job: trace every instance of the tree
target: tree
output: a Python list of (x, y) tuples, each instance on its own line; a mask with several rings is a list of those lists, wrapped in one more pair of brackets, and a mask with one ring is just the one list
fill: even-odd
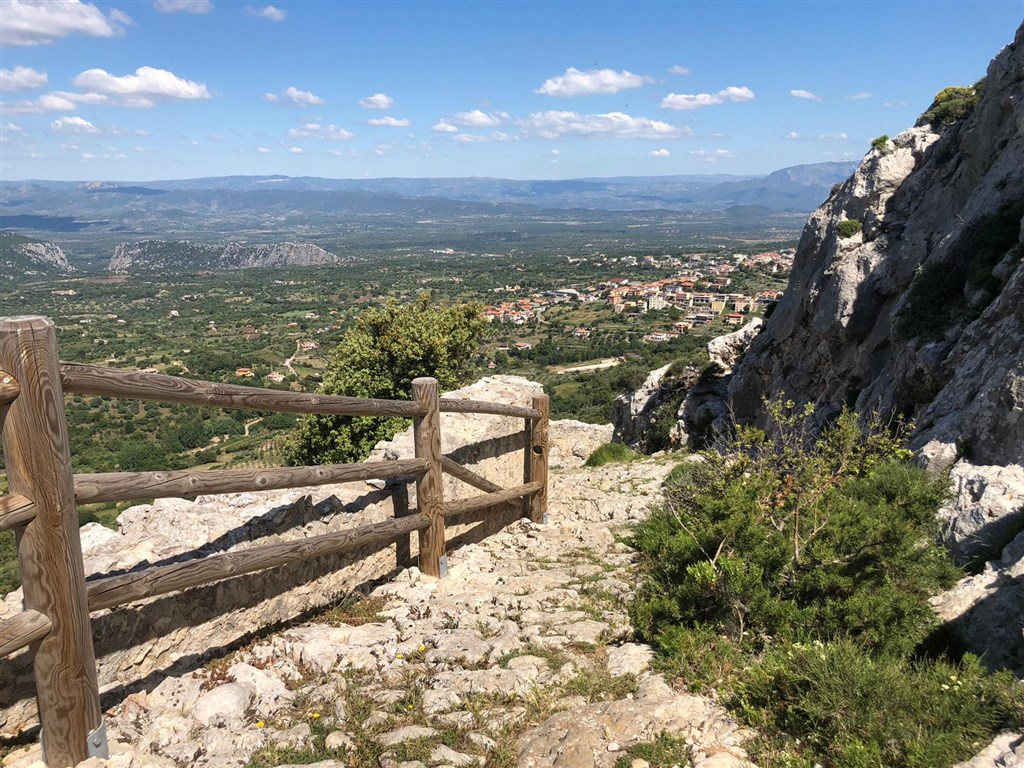
[[(436, 378), (442, 391), (463, 384), (471, 370), (471, 363), (486, 325), (479, 303), (440, 306), (432, 304), (429, 294), (421, 294), (414, 303), (403, 306), (394, 301), (362, 313), (333, 352), (323, 375), (323, 382), (319, 390), (323, 394), (392, 399), (410, 399), (412, 379), (427, 376)], [(299, 424), (288, 449), (288, 462), (296, 464), (345, 463), (364, 459), (378, 441), (389, 439), (408, 422), (400, 418), (319, 416), (305, 417)]]

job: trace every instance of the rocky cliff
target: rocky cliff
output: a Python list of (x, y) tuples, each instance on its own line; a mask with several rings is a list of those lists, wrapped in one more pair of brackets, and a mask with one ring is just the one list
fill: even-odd
[(10, 231), (0, 231), (0, 280), (14, 280), (37, 275), (56, 274), (65, 273), (73, 271), (62, 249), (54, 243), (36, 240), (16, 234)]
[(329, 265), (343, 263), (344, 259), (313, 244), (288, 242), (273, 244), (256, 244), (232, 242), (221, 245), (211, 245), (191, 242), (186, 240), (174, 241), (146, 240), (117, 245), (107, 270), (114, 272), (173, 269), (234, 269)]
[(998, 54), (971, 98), (943, 120), (938, 102), (925, 116), (933, 119), (888, 140), (877, 140), (856, 171), (810, 216), (801, 239), (790, 284), (778, 306), (737, 367), (729, 384), (730, 405), (739, 422), (763, 422), (762, 398), (782, 394), (796, 401), (814, 403), (823, 421), (847, 405), (860, 411), (904, 414), (916, 420), (912, 443), (923, 463), (937, 471), (950, 471), (954, 496), (943, 513), (946, 539), (960, 562), (988, 565), (936, 604), (944, 618), (953, 620), (963, 639), (993, 665), (1024, 669), (1021, 572), (1024, 548), (1024, 242), (1024, 26), (1013, 42)]

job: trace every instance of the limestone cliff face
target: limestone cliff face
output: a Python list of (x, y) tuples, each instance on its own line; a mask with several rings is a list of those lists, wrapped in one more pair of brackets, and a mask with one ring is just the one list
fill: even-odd
[[(1020, 233), (1024, 206), (1024, 26), (989, 66), (980, 100), (970, 117), (937, 133), (929, 124), (903, 132), (881, 148), (871, 149), (853, 175), (810, 217), (802, 236), (791, 281), (783, 299), (737, 369), (730, 385), (731, 404), (739, 421), (759, 421), (761, 397), (783, 392), (795, 400), (819, 404), (825, 418), (846, 404), (863, 411), (902, 412), (917, 417), (916, 447), (935, 441), (978, 464), (1024, 463), (1024, 236)], [(863, 231), (843, 238), (840, 223), (849, 220), (863, 221)]]
[(1, 231), (0, 236), (0, 280), (13, 280), (29, 276), (65, 273), (73, 271), (62, 249), (52, 242), (40, 241), (18, 235), (9, 231)]
[(232, 242), (221, 245), (210, 245), (186, 241), (173, 241), (145, 240), (132, 243), (122, 243), (117, 246), (108, 267), (108, 271), (119, 272), (168, 269), (230, 269), (265, 268), (291, 266), (316, 266), (342, 263), (344, 259), (315, 245), (302, 243), (255, 244)]

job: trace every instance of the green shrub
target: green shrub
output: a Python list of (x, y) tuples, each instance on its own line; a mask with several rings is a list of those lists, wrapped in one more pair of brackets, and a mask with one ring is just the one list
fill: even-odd
[(927, 110), (920, 116), (915, 125), (919, 126), (930, 124), (935, 128), (942, 128), (964, 119), (972, 113), (979, 100), (983, 81), (979, 81), (975, 86), (963, 87), (947, 87), (939, 92)]
[(862, 230), (862, 221), (855, 219), (850, 219), (839, 222), (837, 226), (837, 232), (841, 238), (848, 238), (858, 233)]
[(874, 656), (851, 642), (794, 646), (771, 654), (748, 672), (736, 691), (734, 704), (745, 720), (763, 735), (755, 751), (761, 766), (805, 764), (798, 759), (810, 757), (833, 768), (872, 768), (876, 766), (927, 768), (952, 765), (973, 755), (1020, 705), (1011, 674), (989, 675), (975, 657), (966, 656), (960, 664), (941, 662), (915, 664), (890, 656)]
[(602, 445), (592, 452), (585, 462), (585, 466), (590, 467), (598, 467), (612, 463), (627, 463), (641, 458), (640, 454), (634, 451), (629, 447), (619, 443), (607, 443)]
[(883, 134), (873, 139), (871, 143), (872, 147), (882, 153), (886, 153), (888, 150), (888, 146), (889, 138), (887, 134)]

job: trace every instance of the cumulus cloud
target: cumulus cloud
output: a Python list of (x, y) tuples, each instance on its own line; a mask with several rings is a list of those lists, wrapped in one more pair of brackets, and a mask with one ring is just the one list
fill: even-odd
[(649, 152), (648, 155), (653, 158), (663, 158), (670, 157), (671, 155), (670, 151), (666, 149), (663, 148), (655, 150)]
[(431, 128), (433, 131), (443, 133), (458, 133), (458, 127), (443, 118)]
[(730, 150), (722, 149), (710, 150), (712, 151), (702, 150), (695, 150), (688, 153), (691, 155), (703, 159), (707, 162), (715, 162), (720, 159), (731, 158), (735, 156)]
[(76, 103), (64, 97), (52, 94), (45, 94), (34, 100), (25, 100), (9, 103), (0, 102), (0, 107), (5, 114), (38, 114), (48, 112), (61, 111), (65, 112), (76, 109)]
[(661, 103), (662, 108), (674, 110), (690, 110), (708, 106), (717, 105), (727, 102), (745, 102), (755, 99), (755, 93), (747, 87), (729, 86), (715, 93), (681, 94), (671, 93), (664, 97)]
[(834, 134), (824, 134), (818, 135), (817, 139), (820, 141), (845, 141), (850, 137), (844, 132)]
[(158, 12), (168, 14), (173, 13), (206, 14), (212, 11), (213, 7), (211, 0), (154, 0), (153, 5)]
[(565, 136), (602, 136), (614, 138), (639, 138), (643, 139), (676, 138), (692, 135), (692, 131), (687, 127), (678, 127), (664, 122), (618, 112), (599, 114), (581, 114), (570, 111), (551, 111), (532, 113), (528, 119), (521, 123), (523, 128), (535, 133), (542, 138), (555, 139)]
[(890, 102), (886, 102), (881, 105), (885, 108), (904, 107), (908, 106), (908, 103), (905, 101), (894, 101)]
[(870, 92), (858, 92), (845, 97), (849, 100), (862, 100), (871, 98), (874, 95)]
[(272, 152), (273, 151), (269, 148), (260, 146), (262, 147), (257, 147), (255, 151), (260, 154), (268, 154)]
[(303, 153), (303, 149), (301, 147), (295, 146), (291, 146), (288, 151), (293, 154), (301, 154)]
[(619, 72), (609, 69), (581, 71), (570, 66), (564, 74), (550, 78), (543, 83), (535, 92), (544, 95), (564, 97), (598, 94), (613, 94), (623, 90), (641, 87), (648, 82), (652, 82), (651, 78), (625, 71)]
[(387, 144), (377, 144), (374, 150), (374, 154), (378, 156), (384, 156), (391, 148), (391, 146)]
[(300, 128), (289, 129), (287, 133), (288, 138), (295, 139), (314, 139), (330, 141), (346, 141), (354, 138), (354, 134), (344, 129), (332, 124), (328, 125), (322, 125), (318, 123), (306, 123)]
[(212, 98), (212, 94), (205, 84), (184, 79), (167, 70), (145, 66), (137, 68), (134, 74), (115, 76), (102, 69), (92, 69), (84, 71), (74, 78), (73, 84), (87, 93), (77, 95), (71, 94), (66, 95), (70, 100), (91, 103), (111, 103), (117, 106), (136, 108), (149, 108), (154, 106), (157, 100), (199, 100)]
[(324, 104), (324, 100), (311, 92), (299, 90), (293, 86), (290, 86), (280, 94), (270, 93), (264, 93), (264, 98), (271, 103), (287, 102), (295, 106), (301, 107), (318, 106)]
[(804, 100), (809, 100), (817, 102), (824, 101), (821, 97), (809, 91), (801, 89), (791, 89), (790, 93), (792, 97)]
[(253, 16), (276, 22), (281, 22), (285, 20), (287, 16), (287, 12), (272, 5), (269, 5), (259, 8), (248, 7), (245, 12)]
[(792, 140), (796, 140), (800, 139), (800, 133), (793, 131), (789, 131), (785, 136), (786, 139)]
[(452, 140), (457, 143), (464, 144), (481, 143), (487, 141), (486, 137), (477, 135), (461, 133), (455, 136), (454, 136)]
[(368, 122), (370, 125), (387, 127), (407, 127), (412, 123), (407, 119), (400, 119), (389, 116), (383, 116), (385, 117), (369, 119)]
[(80, 156), (83, 161), (98, 160), (113, 160), (120, 161), (126, 159), (125, 155), (121, 153), (109, 154), (110, 153), (100, 154), (95, 154), (87, 152), (82, 152)]
[(98, 128), (90, 122), (78, 116), (68, 116), (53, 121), (50, 127), (56, 131), (70, 133), (96, 134), (100, 132)]
[(16, 66), (12, 69), (0, 69), (0, 91), (12, 91), (32, 89), (46, 85), (49, 81), (46, 72), (41, 72), (29, 67)]
[(457, 123), (465, 126), (478, 127), (492, 127), (501, 124), (501, 118), (494, 114), (487, 114), (478, 109), (475, 109), (470, 111), (457, 113), (454, 118)]
[(359, 100), (358, 105), (364, 109), (380, 110), (384, 111), (390, 109), (394, 104), (394, 99), (383, 93), (377, 93)]
[(671, 74), (686, 76), (690, 74), (690, 71), (688, 67), (679, 65), (674, 65), (667, 70)]
[(11, 46), (30, 46), (48, 44), (73, 34), (81, 34), (93, 37), (108, 38), (124, 34), (124, 27), (133, 23), (129, 17), (118, 9), (105, 14), (92, 3), (84, 3), (79, 0), (4, 0), (3, 5), (3, 22), (0, 26), (0, 45)]

